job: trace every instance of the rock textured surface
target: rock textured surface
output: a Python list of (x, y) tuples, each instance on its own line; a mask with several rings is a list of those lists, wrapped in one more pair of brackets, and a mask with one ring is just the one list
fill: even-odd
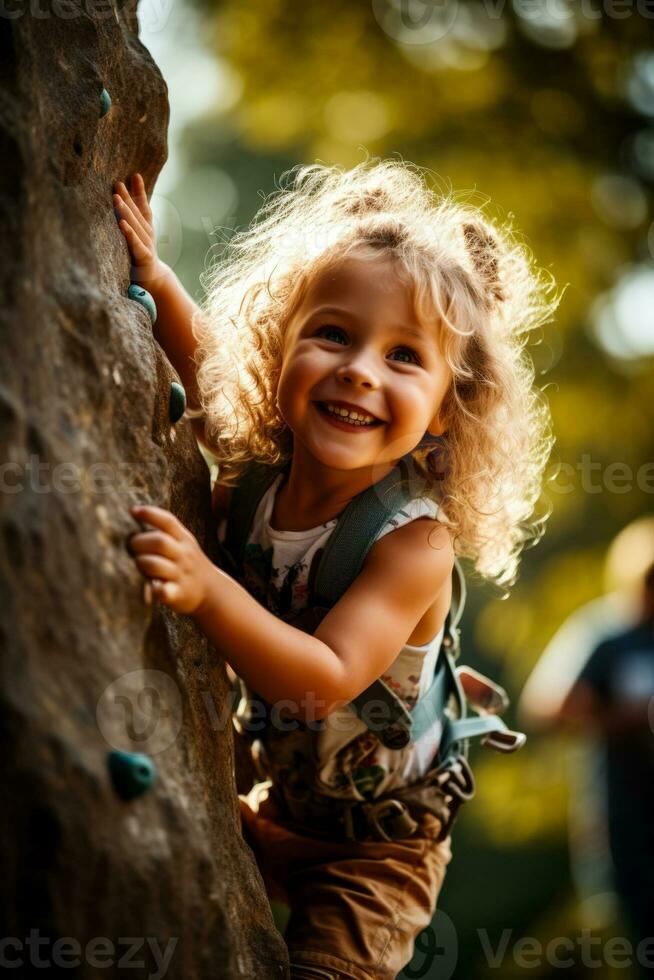
[[(128, 510), (136, 502), (151, 502), (172, 510), (211, 553), (212, 532), (208, 472), (186, 418), (171, 426), (168, 416), (170, 385), (177, 375), (154, 339), (147, 311), (126, 296), (131, 274), (127, 246), (116, 224), (111, 201), (113, 182), (139, 170), (149, 193), (166, 158), (168, 109), (165, 82), (139, 38), (136, 6), (103, 0), (40, 0), (39, 4), (9, 3), (0, 17), (0, 324), (4, 367), (0, 378), (2, 667), (0, 725), (2, 730), (4, 799), (1, 826), (3, 967), (15, 966), (17, 976), (42, 975), (43, 966), (64, 977), (124, 976), (184, 978), (288, 977), (286, 946), (275, 928), (258, 870), (241, 836), (235, 785), (229, 687), (223, 662), (190, 619), (142, 602), (142, 579), (126, 548), (127, 535), (138, 529)], [(131, 801), (120, 798), (111, 781), (107, 757), (112, 749), (149, 754), (158, 771), (152, 787)], [(100, 117), (102, 88), (110, 92), (113, 107)]]

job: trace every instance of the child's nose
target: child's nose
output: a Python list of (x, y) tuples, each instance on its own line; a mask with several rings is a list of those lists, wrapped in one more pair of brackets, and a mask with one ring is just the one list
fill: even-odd
[(346, 364), (338, 368), (336, 373), (339, 380), (353, 384), (362, 384), (372, 387), (377, 387), (379, 383), (378, 375), (369, 358), (359, 355), (352, 359)]

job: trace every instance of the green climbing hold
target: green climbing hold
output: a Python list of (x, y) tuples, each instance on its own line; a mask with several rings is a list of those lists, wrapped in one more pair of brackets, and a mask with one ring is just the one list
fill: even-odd
[(152, 760), (146, 754), (114, 750), (108, 754), (108, 766), (116, 791), (121, 798), (129, 800), (139, 796), (150, 788), (156, 777), (156, 769)]
[(106, 88), (103, 88), (100, 99), (100, 117), (102, 118), (108, 112), (112, 105), (112, 100), (110, 95)]
[(129, 298), (141, 304), (147, 311), (153, 324), (157, 321), (157, 311), (155, 302), (151, 294), (141, 287), (133, 283), (129, 287), (127, 293)]
[(169, 404), (169, 416), (171, 423), (175, 424), (183, 415), (186, 408), (186, 395), (183, 386), (174, 380), (171, 385)]

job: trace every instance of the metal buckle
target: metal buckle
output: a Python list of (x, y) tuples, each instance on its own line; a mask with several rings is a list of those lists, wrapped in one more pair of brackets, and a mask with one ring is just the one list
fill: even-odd
[(447, 819), (442, 821), (442, 826), (437, 840), (440, 842), (446, 838), (450, 832), (461, 805), (474, 797), (476, 789), (473, 773), (465, 756), (460, 755), (445, 763), (434, 775), (434, 781), (444, 795), (446, 809), (448, 814)]
[(503, 753), (511, 753), (516, 751), (524, 745), (526, 741), (526, 736), (524, 733), (508, 730), (503, 732), (494, 732), (489, 734), (482, 739), (480, 744), (494, 749)]
[[(402, 802), (396, 799), (390, 798), (371, 804), (369, 808), (366, 808), (366, 817), (373, 830), (377, 832), (381, 839), (387, 841), (391, 841), (410, 836), (416, 829), (418, 825), (411, 816), (407, 806)], [(395, 818), (407, 817), (409, 819), (405, 823), (405, 827), (411, 827), (408, 834), (404, 834), (400, 837), (394, 837), (388, 834), (381, 824), (381, 821), (392, 811)]]
[(465, 802), (473, 798), (476, 790), (473, 774), (467, 759), (461, 755), (454, 759), (437, 774), (437, 781), (442, 790), (456, 798), (460, 802)]
[(456, 668), (455, 672), (463, 688), (467, 702), (471, 705), (481, 714), (502, 714), (508, 707), (510, 702), (506, 690), (481, 673), (466, 665), (461, 665)]

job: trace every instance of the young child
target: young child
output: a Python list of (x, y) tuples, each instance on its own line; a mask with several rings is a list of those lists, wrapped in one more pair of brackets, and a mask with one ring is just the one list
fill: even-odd
[[(155, 528), (132, 536), (129, 546), (155, 600), (193, 617), (247, 689), (281, 712), (257, 750), (264, 780), (240, 797), (244, 835), (257, 857), (269, 894), (288, 903), (291, 913), (285, 934), (293, 977), (394, 978), (411, 959), (416, 935), (430, 923), (451, 851), (447, 810), (413, 807), (398, 837), (343, 817), (359, 803), (417, 788), (426, 796), (443, 728), (437, 720), (421, 738), (399, 749), (387, 748), (347, 706), (380, 677), (410, 710), (430, 686), (445, 632), (455, 555), (467, 556), (480, 576), (506, 587), (514, 583), (521, 548), (542, 534), (544, 520), (533, 517), (551, 444), (549, 414), (524, 347), (532, 330), (549, 320), (560, 299), (549, 297), (554, 284), (508, 227), (489, 222), (480, 209), (451, 193), (437, 197), (417, 167), (393, 161), (367, 161), (347, 171), (318, 165), (295, 168), (263, 205), (249, 228), (233, 235), (222, 258), (203, 276), (207, 299), (198, 308), (157, 255), (150, 209), (141, 176), (118, 186), (113, 202), (133, 258), (134, 280), (153, 294), (158, 311), (154, 332), (181, 376), (196, 437), (217, 457), (218, 477), (213, 494), (222, 543), (229, 532), (230, 495), (264, 465), (273, 470), (247, 531), (241, 582), (208, 560), (189, 531), (169, 512), (156, 506), (131, 508), (136, 519)], [(306, 610), (312, 564), (348, 508), (395, 470), (400, 460), (411, 460), (422, 490), (383, 525), (354, 581), (312, 633), (295, 625)], [(292, 729), (281, 724), (282, 711), (300, 722)], [(463, 680), (473, 695), (474, 673)]]

